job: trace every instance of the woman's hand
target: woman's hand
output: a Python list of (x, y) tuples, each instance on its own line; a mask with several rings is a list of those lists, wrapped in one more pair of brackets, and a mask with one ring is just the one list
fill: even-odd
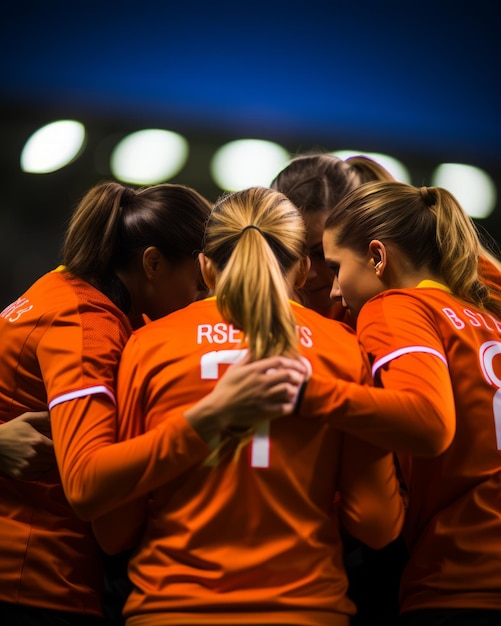
[(8, 477), (20, 480), (31, 481), (40, 480), (48, 471), (57, 467), (50, 432), (50, 420), (48, 411), (43, 412), (27, 412), (15, 418), (0, 425), (0, 473)]
[(297, 359), (281, 356), (277, 356), (251, 362), (246, 359), (230, 366), (210, 393), (185, 413), (185, 417), (204, 440), (209, 441), (213, 436), (229, 427), (242, 428), (250, 428), (262, 421), (273, 419), (292, 413), (295, 409), (302, 386), (309, 376), (309, 364), (303, 359)]

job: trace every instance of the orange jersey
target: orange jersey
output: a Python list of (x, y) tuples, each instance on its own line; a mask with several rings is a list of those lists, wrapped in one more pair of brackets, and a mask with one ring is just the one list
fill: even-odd
[[(135, 585), (124, 610), (130, 625), (156, 625), (166, 618), (171, 624), (255, 623), (321, 626), (346, 623), (355, 610), (347, 595), (347, 581), (342, 561), (341, 524), (358, 537), (378, 547), (390, 542), (400, 530), (403, 512), (391, 454), (336, 431), (329, 420), (302, 413), (261, 423), (244, 446), (234, 439), (213, 442), (214, 457), (183, 471), (169, 483), (151, 494), (144, 533), (129, 566), (129, 575)], [(156, 427), (209, 393), (227, 365), (242, 357), (242, 334), (221, 318), (214, 298), (208, 298), (150, 324), (134, 333), (125, 348), (120, 365), (117, 392), (121, 438), (126, 439)], [(312, 363), (313, 376), (336, 377), (363, 383), (371, 378), (353, 330), (294, 303), (301, 353)], [(118, 512), (115, 522), (109, 521), (108, 536), (114, 546), (120, 532), (126, 534), (131, 518)], [(106, 532), (100, 537), (106, 549)]]
[(481, 255), (479, 258), (478, 266), (480, 278), (489, 288), (491, 297), (498, 302), (501, 303), (501, 273), (494, 263), (486, 257)]
[[(3, 350), (0, 365), (0, 422), (5, 422), (28, 410), (45, 410), (77, 397), (95, 394), (113, 397), (118, 360), (130, 331), (126, 318), (104, 295), (86, 283), (62, 272), (51, 272), (40, 279), (20, 298), (0, 314), (0, 344)], [(54, 469), (43, 481), (27, 482), (0, 477), (0, 552), (3, 564), (0, 573), (0, 601), (92, 614), (101, 614), (101, 556), (88, 524), (77, 519), (65, 498), (58, 472)]]
[[(501, 403), (501, 322), (492, 315), (456, 298), (436, 283), (425, 281), (418, 288), (388, 291), (372, 299), (362, 308), (357, 325), (360, 340), (369, 355), (376, 380), (387, 389), (413, 390), (428, 398), (431, 405), (442, 402), (436, 393), (441, 394), (446, 403), (452, 393), (456, 410), (450, 419), (454, 436), (448, 448), (437, 456), (430, 458), (399, 456), (409, 495), (409, 502), (404, 532), (410, 551), (410, 558), (401, 582), (401, 611), (428, 608), (466, 608), (501, 609)], [(401, 415), (401, 422), (394, 428), (401, 431), (416, 418), (413, 412)]]

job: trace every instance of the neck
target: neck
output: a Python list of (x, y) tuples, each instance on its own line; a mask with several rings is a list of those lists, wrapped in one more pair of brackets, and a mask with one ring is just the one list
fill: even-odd
[(412, 288), (416, 286), (421, 282), (425, 280), (430, 280), (440, 283), (444, 283), (443, 277), (427, 268), (423, 268), (417, 269), (409, 263), (405, 257), (400, 257), (398, 263), (387, 267), (382, 280), (387, 283), (387, 288)]

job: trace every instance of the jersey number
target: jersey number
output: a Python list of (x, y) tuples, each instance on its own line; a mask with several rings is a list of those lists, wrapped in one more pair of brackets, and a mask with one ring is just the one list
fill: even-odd
[(501, 451), (501, 380), (496, 374), (493, 367), (493, 361), (495, 356), (501, 353), (501, 343), (496, 341), (489, 341), (482, 344), (479, 353), (482, 372), (488, 383), (496, 387), (497, 389), (493, 399), (493, 410), (497, 445), (497, 449)]
[[(219, 364), (233, 364), (239, 362), (248, 351), (240, 348), (233, 350), (221, 350), (208, 352), (201, 357), (201, 378), (215, 380), (219, 378)], [(255, 427), (251, 445), (251, 466), (258, 468), (265, 468), (269, 467), (269, 454), (270, 444), (269, 433), (270, 423), (268, 420), (264, 420)]]

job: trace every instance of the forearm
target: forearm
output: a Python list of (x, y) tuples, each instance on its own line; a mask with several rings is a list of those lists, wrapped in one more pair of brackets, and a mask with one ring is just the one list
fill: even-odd
[(64, 488), (69, 501), (79, 516), (86, 520), (93, 519), (134, 498), (145, 494), (170, 481), (205, 460), (211, 451), (208, 442), (229, 426), (252, 426), (258, 421), (288, 414), (294, 409), (299, 388), (304, 378), (304, 366), (301, 362), (283, 357), (273, 357), (262, 361), (232, 366), (208, 395), (189, 408), (179, 408), (178, 412), (162, 417), (161, 423), (153, 430), (144, 433), (131, 416), (122, 422), (120, 437), (123, 441), (117, 443), (116, 408), (106, 396), (92, 396), (55, 406), (52, 412), (53, 438)]
[(337, 428), (344, 432), (354, 435), (363, 440), (386, 449), (418, 456), (436, 456), (445, 450), (450, 444), (455, 433), (454, 414), (454, 406), (444, 400), (442, 406), (415, 392), (404, 390), (385, 389), (359, 385), (341, 380), (321, 381), (314, 377), (308, 384), (301, 408), (302, 413), (331, 419)]
[(78, 516), (85, 520), (92, 520), (133, 499), (144, 495), (173, 479), (204, 460), (211, 450), (186, 421), (182, 413), (167, 419), (154, 429), (131, 439), (115, 443), (115, 423), (114, 408), (106, 398), (88, 398), (66, 403), (53, 408), (53, 431), (54, 443), (63, 486), (68, 500)]

